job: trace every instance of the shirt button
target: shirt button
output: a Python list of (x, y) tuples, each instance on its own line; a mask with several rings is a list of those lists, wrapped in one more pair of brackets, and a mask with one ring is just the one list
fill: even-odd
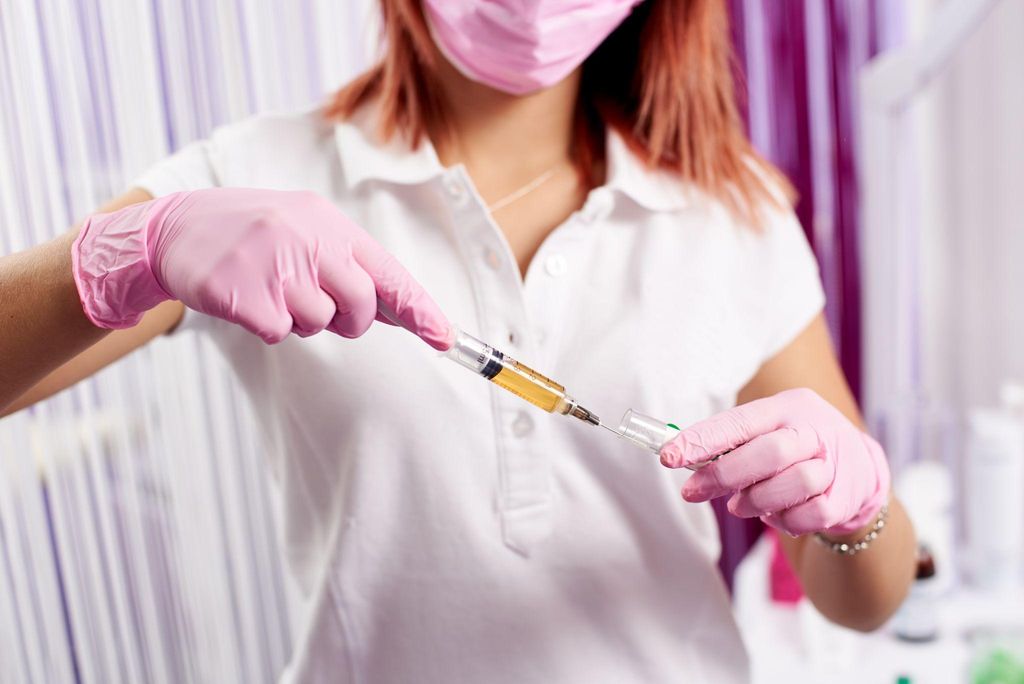
[(453, 201), (459, 205), (463, 204), (467, 198), (467, 192), (463, 184), (460, 179), (454, 176), (447, 176), (444, 182), (446, 190)]
[(568, 268), (568, 263), (566, 257), (560, 254), (552, 254), (545, 259), (545, 269), (548, 274), (553, 277), (559, 277), (565, 274)]
[(497, 251), (489, 247), (485, 247), (483, 254), (483, 257), (485, 262), (491, 269), (496, 271), (501, 268), (501, 259)]
[(532, 418), (525, 412), (520, 412), (512, 424), (512, 432), (515, 437), (522, 438), (530, 434), (534, 428), (534, 423)]

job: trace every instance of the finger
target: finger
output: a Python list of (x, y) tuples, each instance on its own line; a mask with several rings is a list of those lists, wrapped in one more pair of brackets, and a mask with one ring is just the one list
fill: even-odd
[(772, 525), (795, 536), (825, 530), (841, 523), (842, 513), (829, 500), (825, 495), (819, 495), (789, 509), (772, 515)]
[(450, 324), (438, 306), (422, 287), (394, 257), (368, 236), (354, 243), (354, 255), (356, 260), (366, 271), (375, 284), (376, 294), (380, 300), (383, 312), (395, 322), (418, 336), (436, 349), (443, 351), (450, 347)]
[(705, 501), (733, 492), (745, 489), (756, 483), (775, 476), (796, 463), (812, 459), (820, 453), (820, 442), (813, 429), (787, 427), (758, 437), (738, 447), (730, 453), (696, 472), (686, 483), (682, 490), (683, 498), (691, 502)]
[(662, 463), (670, 467), (684, 467), (710, 460), (755, 438), (784, 426), (787, 403), (779, 395), (755, 400), (720, 413), (686, 428), (661, 450)]
[(352, 257), (348, 256), (320, 264), (320, 286), (334, 301), (336, 311), (327, 329), (347, 338), (356, 338), (365, 333), (372, 323), (377, 313), (375, 288), (374, 283), (369, 275)]
[[(377, 315), (376, 313), (375, 320), (378, 322), (393, 326), (399, 326), (401, 325), (392, 320), (378, 308)], [(378, 301), (378, 307), (380, 304), (379, 299)]]
[(736, 493), (728, 503), (727, 508), (734, 515), (745, 518), (759, 517), (766, 514), (784, 511), (800, 504), (826, 491), (834, 479), (835, 471), (831, 463), (821, 459), (813, 459), (794, 464), (773, 477), (764, 480)]
[(230, 319), (261, 338), (266, 344), (277, 344), (284, 340), (292, 330), (294, 322), (285, 305), (283, 295), (276, 286), (272, 286), (272, 291), (261, 297), (238, 298), (235, 292), (230, 297), (232, 312)]
[(302, 337), (307, 337), (322, 331), (330, 324), (336, 313), (337, 309), (334, 299), (314, 283), (307, 283), (301, 286), (289, 284), (284, 293), (285, 304), (293, 320), (292, 332)]

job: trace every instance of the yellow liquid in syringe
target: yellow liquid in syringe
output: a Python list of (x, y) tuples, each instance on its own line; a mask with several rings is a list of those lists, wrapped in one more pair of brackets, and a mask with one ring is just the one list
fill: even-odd
[(490, 378), (494, 383), (525, 400), (530, 402), (548, 412), (555, 412), (565, 403), (565, 388), (517, 361), (506, 358), (502, 368), (494, 377)]
[(513, 394), (548, 412), (568, 415), (594, 425), (600, 425), (599, 418), (566, 394), (565, 387), (511, 358), (480, 340), (460, 330), (455, 330), (453, 346), (446, 352), (446, 356), (462, 366), (487, 379)]

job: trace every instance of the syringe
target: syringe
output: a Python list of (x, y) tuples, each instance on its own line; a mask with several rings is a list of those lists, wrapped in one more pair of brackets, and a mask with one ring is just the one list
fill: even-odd
[[(482, 341), (456, 328), (454, 332), (454, 343), (445, 355), (459, 364), (546, 411), (571, 416), (593, 425), (602, 427), (623, 439), (651, 453), (657, 454), (662, 446), (672, 439), (679, 431), (678, 427), (632, 410), (627, 411), (617, 429), (602, 423), (596, 414), (582, 406), (565, 392), (565, 387), (544, 376)], [(686, 467), (695, 470), (718, 458), (717, 456), (709, 461)]]
[(564, 387), (471, 335), (455, 328), (455, 337), (453, 345), (445, 355), (461, 365), (525, 400), (548, 412), (569, 415), (593, 425), (601, 425), (600, 419), (592, 412), (582, 406), (566, 392)]

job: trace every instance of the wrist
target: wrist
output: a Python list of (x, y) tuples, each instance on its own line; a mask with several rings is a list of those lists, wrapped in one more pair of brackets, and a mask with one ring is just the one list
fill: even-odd
[(855, 555), (867, 549), (875, 540), (884, 529), (888, 518), (889, 506), (887, 502), (881, 508), (870, 526), (864, 530), (858, 530), (860, 536), (852, 535), (843, 535), (838, 538), (820, 532), (814, 535), (815, 541), (824, 546), (834, 553), (842, 555)]
[(159, 283), (153, 271), (149, 255), (150, 209), (153, 202), (144, 202), (107, 214), (96, 214), (86, 219), (71, 247), (72, 275), (85, 316), (97, 327), (107, 329), (127, 328), (138, 324), (145, 312), (162, 302), (172, 298)]
[(827, 530), (817, 533), (818, 538), (830, 543), (839, 544), (847, 543), (850, 544), (854, 543), (866, 536), (874, 526), (877, 519), (877, 512), (867, 523), (852, 531), (848, 532), (847, 531)]

